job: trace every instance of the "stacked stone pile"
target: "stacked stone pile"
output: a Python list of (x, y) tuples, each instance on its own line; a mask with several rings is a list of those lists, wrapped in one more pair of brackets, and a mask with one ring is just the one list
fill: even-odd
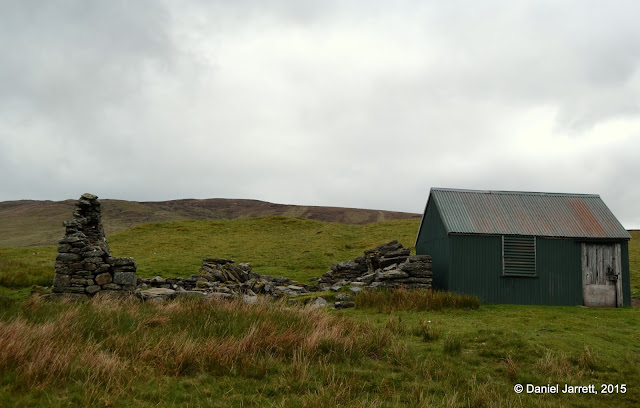
[(165, 296), (172, 297), (187, 295), (206, 297), (214, 296), (225, 297), (247, 297), (252, 298), (258, 295), (270, 295), (274, 297), (293, 296), (307, 294), (312, 288), (304, 284), (299, 283), (285, 277), (275, 277), (267, 275), (261, 275), (253, 271), (249, 265), (245, 263), (235, 264), (234, 260), (217, 258), (204, 258), (199, 273), (192, 275), (188, 278), (169, 278), (165, 279), (159, 276), (152, 279), (140, 279), (140, 287), (139, 296), (143, 298), (150, 293), (144, 289), (151, 288), (165, 289), (151, 293), (161, 293)]
[(73, 214), (74, 219), (63, 222), (66, 230), (64, 237), (59, 241), (58, 252), (56, 259), (53, 286), (53, 293), (75, 294), (79, 296), (92, 296), (101, 291), (130, 291), (135, 289), (137, 283), (136, 266), (133, 258), (119, 258), (111, 256), (101, 220), (101, 212), (100, 203), (95, 195), (89, 194), (83, 194), (76, 204), (77, 209)]
[(418, 255), (410, 256), (410, 250), (404, 247), (395, 240), (379, 246), (374, 249), (365, 251), (363, 256), (359, 257), (352, 261), (339, 262), (330, 266), (331, 270), (322, 275), (318, 280), (319, 284), (337, 291), (343, 286), (355, 286), (352, 290), (356, 293), (361, 286), (372, 288), (378, 287), (395, 288), (403, 287), (412, 289), (423, 288), (431, 288), (432, 276), (432, 266), (431, 257), (427, 255)]
[(430, 255), (417, 255), (413, 256), (408, 256), (405, 261), (398, 264), (392, 264), (378, 271), (373, 281), (369, 282), (369, 278), (360, 277), (357, 280), (370, 284), (371, 287), (377, 287), (398, 288), (402, 287), (410, 289), (427, 288), (431, 288), (432, 278), (432, 264)]

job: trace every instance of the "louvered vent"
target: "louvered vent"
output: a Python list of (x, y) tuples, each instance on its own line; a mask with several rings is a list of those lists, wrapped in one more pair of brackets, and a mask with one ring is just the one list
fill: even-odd
[(535, 237), (531, 236), (503, 236), (503, 274), (507, 276), (536, 276), (536, 258)]

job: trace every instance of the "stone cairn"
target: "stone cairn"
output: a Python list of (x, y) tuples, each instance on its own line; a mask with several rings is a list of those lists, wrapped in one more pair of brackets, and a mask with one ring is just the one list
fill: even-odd
[(136, 265), (133, 258), (119, 258), (111, 256), (101, 221), (101, 212), (100, 203), (95, 195), (89, 194), (83, 194), (76, 204), (77, 209), (73, 214), (74, 219), (63, 222), (66, 229), (65, 236), (59, 241), (58, 252), (55, 264), (55, 275), (53, 281), (53, 292), (56, 293), (86, 297), (94, 295), (102, 291), (107, 291), (112, 294), (121, 293), (135, 290), (137, 284)]
[(381, 287), (386, 288), (431, 289), (432, 277), (432, 263), (430, 255), (418, 255), (410, 256), (410, 251), (395, 240), (379, 246), (374, 249), (365, 251), (364, 255), (353, 260), (338, 263), (331, 265), (331, 270), (322, 275), (318, 280), (319, 284), (329, 288), (334, 291), (338, 291), (342, 286), (351, 286), (352, 292), (358, 292), (362, 287), (371, 288)]

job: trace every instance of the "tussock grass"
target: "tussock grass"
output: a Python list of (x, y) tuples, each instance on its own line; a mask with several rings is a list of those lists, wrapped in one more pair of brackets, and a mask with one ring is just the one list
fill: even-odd
[(97, 297), (86, 303), (48, 303), (33, 297), (21, 305), (20, 314), (6, 321), (0, 321), (0, 375), (12, 374), (16, 386), (29, 388), (41, 386), (64, 385), (68, 382), (80, 383), (91, 389), (97, 384), (106, 389), (121, 388), (148, 375), (182, 376), (203, 373), (225, 375), (233, 374), (253, 378), (263, 377), (284, 361), (293, 361), (294, 370), (308, 373), (310, 365), (335, 361), (357, 361), (363, 358), (381, 359), (393, 337), (392, 333), (319, 310), (304, 308), (289, 309), (284, 304), (264, 301), (255, 304), (213, 299), (209, 301), (188, 300), (154, 304)]
[(535, 366), (547, 378), (558, 380), (564, 380), (575, 379), (578, 381), (590, 377), (592, 373), (598, 369), (598, 360), (597, 353), (591, 351), (586, 345), (582, 351), (571, 353), (555, 353), (548, 351), (535, 362)]
[(462, 350), (462, 342), (460, 338), (450, 334), (445, 338), (443, 345), (443, 349), (446, 354), (455, 355), (459, 354)]
[(575, 375), (575, 366), (564, 353), (559, 354), (548, 351), (534, 363), (537, 369), (549, 378), (569, 378)]
[(441, 335), (441, 331), (435, 324), (430, 321), (426, 320), (421, 320), (416, 328), (415, 327), (414, 333), (416, 336), (421, 337), (424, 342), (431, 342), (438, 339)]
[(591, 351), (588, 346), (584, 346), (582, 353), (578, 356), (577, 361), (578, 366), (583, 369), (589, 371), (593, 370), (597, 368), (597, 362), (598, 360), (597, 353)]
[(397, 289), (393, 290), (383, 289), (378, 290), (373, 290), (363, 291), (357, 294), (356, 299), (356, 307), (377, 309), (382, 312), (389, 312), (397, 310), (429, 311), (447, 309), (477, 309), (480, 305), (480, 301), (476, 296), (460, 295), (449, 292), (426, 290), (417, 290)]
[(507, 376), (511, 379), (516, 379), (518, 371), (516, 362), (514, 360), (511, 356), (507, 356), (506, 358), (502, 360)]
[[(633, 385), (640, 378), (635, 309), (598, 310), (564, 307), (485, 306), (477, 310), (443, 309), (439, 311), (395, 311), (387, 316), (368, 309), (350, 309), (333, 312), (290, 306), (282, 302), (246, 304), (237, 301), (180, 299), (160, 304), (99, 298), (84, 303), (46, 302), (35, 296), (0, 313), (0, 406), (274, 406), (278, 407), (445, 406), (499, 407), (504, 406), (636, 406), (640, 394)], [(604, 397), (589, 395), (518, 395), (513, 392), (514, 383), (579, 385), (598, 382), (628, 383), (628, 393)]]
[(386, 324), (385, 328), (395, 334), (403, 335), (408, 334), (409, 330), (407, 326), (403, 320), (401, 316), (391, 315), (388, 320)]

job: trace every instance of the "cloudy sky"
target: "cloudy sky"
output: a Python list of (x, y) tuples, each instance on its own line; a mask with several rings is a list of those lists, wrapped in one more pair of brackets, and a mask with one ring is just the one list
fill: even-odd
[(422, 212), (430, 187), (584, 193), (599, 193), (626, 228), (640, 228), (640, 4), (635, 1), (336, 1), (326, 0), (142, 1), (22, 1), (0, 0), (0, 200), (33, 199), (62, 200), (90, 191), (104, 199), (161, 200), (184, 198), (249, 198), (289, 204), (341, 206)]

